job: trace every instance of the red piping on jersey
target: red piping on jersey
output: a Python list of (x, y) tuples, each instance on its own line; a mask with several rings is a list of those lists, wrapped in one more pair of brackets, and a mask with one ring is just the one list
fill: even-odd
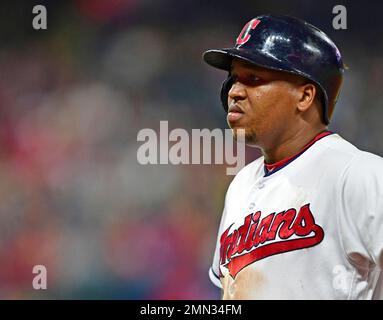
[(333, 132), (327, 130), (322, 132), (317, 135), (302, 148), (299, 152), (294, 155), (287, 158), (281, 160), (272, 164), (268, 164), (264, 161), (264, 170), (266, 175), (269, 175), (277, 171), (283, 167), (303, 153), (317, 141), (328, 135), (333, 134)]

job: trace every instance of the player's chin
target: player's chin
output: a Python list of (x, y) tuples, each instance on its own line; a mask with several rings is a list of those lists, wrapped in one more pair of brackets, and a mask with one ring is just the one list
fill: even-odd
[(238, 142), (247, 142), (249, 139), (249, 135), (250, 137), (249, 131), (244, 128), (246, 127), (240, 126), (235, 126), (231, 127), (234, 140)]
[(255, 132), (252, 130), (243, 125), (235, 124), (237, 125), (230, 125), (231, 130), (232, 128), (233, 139), (238, 142), (243, 142), (250, 146), (257, 146), (257, 141)]

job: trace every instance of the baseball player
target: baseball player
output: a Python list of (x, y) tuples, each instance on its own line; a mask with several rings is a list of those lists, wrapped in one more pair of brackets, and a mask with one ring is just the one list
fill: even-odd
[(304, 21), (289, 16), (261, 15), (249, 21), (240, 33), (233, 48), (206, 51), (202, 57), (211, 66), (228, 71), (228, 77), (222, 86), (221, 100), (235, 138), (237, 129), (244, 129), (246, 143), (261, 149), (263, 156), (244, 167), (234, 178), (227, 191), (213, 262), (209, 272), (212, 282), (223, 290), (223, 299), (380, 299), (383, 295), (383, 158), (360, 150), (337, 134), (327, 129), (341, 88), (344, 67), (339, 50), (325, 33)]

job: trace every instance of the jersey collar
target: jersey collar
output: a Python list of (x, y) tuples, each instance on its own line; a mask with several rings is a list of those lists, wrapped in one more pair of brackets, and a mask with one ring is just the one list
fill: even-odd
[(300, 156), (302, 154), (308, 149), (317, 141), (329, 135), (333, 134), (334, 133), (328, 130), (324, 130), (326, 131), (323, 131), (317, 135), (302, 148), (299, 152), (294, 155), (287, 158), (281, 160), (272, 164), (266, 164), (266, 162), (264, 162), (264, 167), (265, 177), (270, 175), (278, 171)]

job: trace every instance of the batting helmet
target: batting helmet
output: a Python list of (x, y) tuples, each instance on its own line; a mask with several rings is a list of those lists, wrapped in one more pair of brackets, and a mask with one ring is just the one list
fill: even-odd
[(262, 15), (253, 19), (246, 24), (237, 38), (235, 46), (231, 48), (208, 50), (203, 55), (204, 60), (210, 65), (217, 68), (229, 71), (229, 76), (223, 84), (221, 92), (221, 100), (226, 113), (228, 109), (227, 99), (229, 91), (233, 83), (230, 74), (231, 63), (234, 58), (239, 58), (258, 66), (299, 75), (312, 81), (322, 90), (323, 118), (325, 124), (329, 124), (329, 115), (331, 115), (338, 97), (343, 77), (344, 67), (339, 50), (329, 37), (323, 32), (309, 23), (291, 16)]

